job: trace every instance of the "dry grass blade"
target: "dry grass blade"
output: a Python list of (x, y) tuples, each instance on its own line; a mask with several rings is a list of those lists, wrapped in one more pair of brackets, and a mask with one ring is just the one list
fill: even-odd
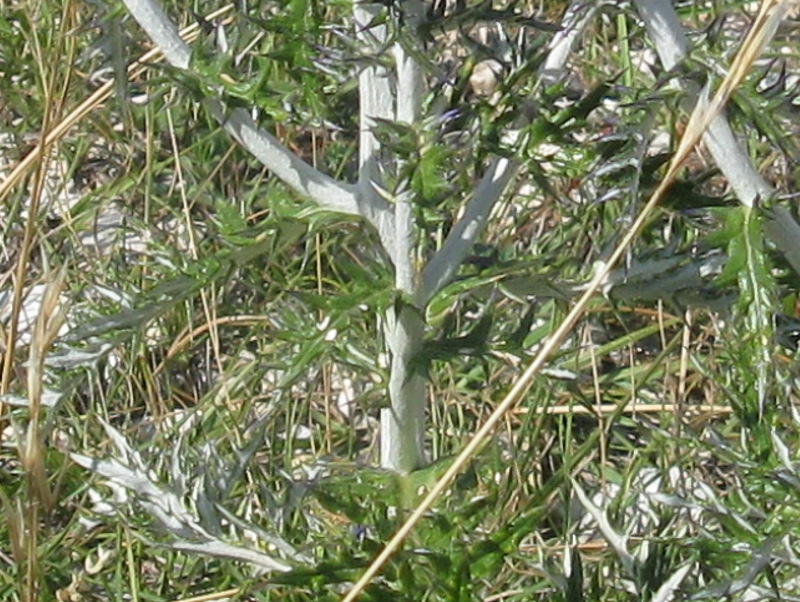
[[(663, 403), (643, 404), (628, 404), (621, 406), (614, 404), (596, 404), (590, 407), (580, 406), (559, 405), (548, 407), (536, 407), (534, 413), (541, 415), (562, 415), (566, 414), (603, 416), (616, 413), (631, 414), (674, 413), (679, 410), (684, 411), (683, 407), (677, 404)], [(689, 410), (699, 416), (714, 414), (729, 414), (734, 411), (730, 406), (704, 404), (700, 405), (692, 405)], [(514, 413), (524, 414), (528, 413), (529, 408), (517, 408)]]
[(46, 352), (56, 337), (66, 315), (66, 307), (59, 303), (59, 296), (62, 290), (67, 269), (63, 269), (47, 283), (39, 315), (36, 321), (29, 350), (27, 385), (28, 406), (29, 410), (27, 435), (20, 443), (19, 456), (28, 475), (32, 491), (38, 501), (47, 512), (55, 506), (55, 499), (48, 482), (43, 458), (40, 428), (40, 415), (44, 376), (43, 372)]
[[(10, 323), (7, 335), (3, 337), (6, 342), (0, 378), (0, 393), (6, 393), (11, 379), (14, 347), (16, 336), (17, 319), (22, 303), (22, 284), (26, 263), (27, 251), (30, 247), (33, 234), (33, 227), (47, 163), (52, 148), (69, 130), (75, 124), (106, 100), (112, 93), (115, 81), (111, 80), (99, 88), (93, 94), (50, 129), (49, 121), (42, 124), (41, 138), (39, 144), (22, 159), (0, 183), (0, 203), (2, 203), (10, 191), (37, 164), (39, 176), (34, 180), (33, 201), (22, 247), (23, 251), (18, 262), (16, 286)], [(155, 49), (148, 52), (130, 66), (127, 73), (130, 78), (137, 77), (146, 67), (146, 63), (159, 60), (161, 53)], [(196, 24), (184, 29), (180, 34), (188, 40), (193, 39), (200, 33), (200, 26)], [(228, 5), (207, 16), (211, 19), (217, 18), (232, 9), (234, 5)], [(51, 115), (58, 115), (59, 111), (51, 111)]]
[[(707, 88), (701, 96), (691, 116), (684, 135), (671, 162), (670, 167), (662, 183), (663, 187), (669, 186), (713, 119), (718, 115), (747, 74), (758, 57), (774, 35), (781, 20), (785, 14), (790, 0), (764, 0), (757, 16), (726, 76), (710, 103), (705, 95)], [(652, 196), (657, 196), (661, 188)]]
[(242, 591), (238, 588), (234, 588), (228, 590), (206, 594), (189, 598), (183, 598), (179, 600), (175, 600), (174, 602), (219, 602), (231, 599), (238, 595)]
[(8, 543), (11, 553), (11, 557), (18, 567), (27, 565), (27, 553), (25, 531), (25, 518), (22, 499), (18, 497), (10, 499), (4, 494), (2, 489), (0, 489), (0, 500), (4, 512), (8, 534)]
[[(43, 136), (43, 141), (32, 150), (17, 164), (0, 184), (0, 203), (4, 200), (10, 191), (43, 155), (44, 151), (64, 136), (73, 126), (110, 97), (114, 89), (115, 82), (111, 80), (104, 84)], [(133, 79), (137, 77), (147, 68), (147, 64), (161, 59), (161, 52), (157, 49), (152, 49), (131, 64), (128, 68), (128, 79)], [(194, 24), (181, 30), (180, 36), (189, 43), (198, 36), (201, 30), (199, 24)], [(229, 4), (205, 16), (205, 20), (213, 20), (219, 18), (232, 10), (235, 5)]]
[[(56, 498), (49, 483), (40, 427), (43, 383), (43, 365), (46, 351), (56, 334), (63, 315), (58, 310), (58, 298), (65, 275), (63, 271), (47, 285), (35, 326), (29, 352), (27, 387), (28, 404), (27, 429), (16, 425), (9, 411), (8, 418), (14, 428), (19, 459), (24, 472), (26, 485), (24, 494), (19, 496), (21, 510), (16, 514), (24, 564), (20, 565), (22, 600), (40, 600), (44, 579), (42, 561), (45, 555), (40, 544), (43, 513), (50, 513), (55, 506)], [(37, 167), (33, 178), (21, 244), (12, 275), (13, 291), (11, 309), (2, 357), (2, 374), (0, 378), (0, 393), (5, 394), (9, 389), (17, 358), (15, 351), (19, 318), (32, 255), (38, 243), (39, 230), (37, 219), (43, 196), (52, 146), (44, 142), (44, 134), (61, 115), (72, 80), (52, 57), (59, 56), (67, 64), (72, 64), (77, 51), (75, 40), (69, 33), (74, 25), (74, 13), (66, 2), (58, 13), (58, 27), (47, 40), (34, 30), (27, 37), (33, 55), (37, 81), (43, 95), (42, 139), (36, 161), (30, 162)], [(32, 21), (37, 17), (31, 12), (25, 17)], [(9, 513), (9, 525), (15, 521)]]
[(651, 214), (669, 188), (710, 122), (720, 111), (751, 67), (755, 59), (774, 34), (788, 5), (788, 0), (764, 0), (756, 20), (738, 52), (725, 79), (722, 83), (716, 96), (708, 103), (699, 102), (692, 115), (683, 138), (664, 178), (641, 211), (635, 222), (604, 264), (598, 270), (586, 290), (563, 321), (487, 420), (473, 436), (458, 456), (343, 599), (347, 602), (355, 600), (388, 559), (394, 553), (424, 515), (487, 440), (497, 424), (521, 399), (531, 386), (533, 379), (544, 366), (551, 353), (557, 350), (582, 315), (590, 301), (606, 280), (612, 269), (649, 219)]
[[(67, 114), (66, 103), (73, 79), (71, 70), (64, 69), (64, 65), (73, 65), (77, 49), (76, 37), (70, 34), (75, 26), (75, 4), (67, 1), (59, 6), (58, 27), (42, 38), (35, 27), (26, 34), (42, 95), (43, 117), (39, 127), (39, 143), (0, 180), (0, 204), (6, 199), (10, 191), (33, 172), (22, 240), (14, 269), (8, 276), (13, 288), (11, 309), (2, 341), (0, 384), (0, 393), (7, 393), (14, 378), (18, 378), (18, 356), (15, 351), (19, 317), (30, 272), (30, 257), (37, 247), (37, 239), (40, 235), (39, 210), (48, 171), (48, 164), (55, 154), (54, 147), (77, 122), (108, 99), (115, 83), (109, 82)], [(27, 426), (14, 424), (19, 460), (25, 476), (25, 492), (12, 502), (2, 498), (14, 559), (18, 565), (21, 600), (40, 600), (44, 587), (43, 560), (47, 554), (40, 533), (44, 533), (42, 515), (51, 511), (58, 501), (48, 476), (41, 423), (41, 411), (44, 376), (44, 359), (66, 315), (58, 300), (64, 281), (66, 266), (47, 286), (28, 352), (27, 377)], [(151, 51), (132, 64), (128, 71), (129, 77), (134, 77), (146, 68), (146, 61), (157, 61), (159, 52)], [(0, 427), (12, 420), (10, 411), (6, 412), (5, 404), (0, 401)], [(183, 31), (187, 37), (196, 36), (201, 29), (196, 25)], [(35, 23), (37, 4), (31, 4), (28, 19)], [(231, 10), (232, 6), (226, 6), (209, 17), (213, 18)]]
[(233, 324), (237, 326), (270, 324), (270, 319), (266, 316), (252, 315), (240, 315), (236, 316), (228, 316), (216, 318), (212, 321), (208, 321), (201, 325), (192, 329), (188, 328), (184, 329), (176, 338), (165, 354), (164, 358), (156, 367), (153, 372), (154, 377), (163, 371), (169, 360), (184, 349), (200, 336), (221, 326)]

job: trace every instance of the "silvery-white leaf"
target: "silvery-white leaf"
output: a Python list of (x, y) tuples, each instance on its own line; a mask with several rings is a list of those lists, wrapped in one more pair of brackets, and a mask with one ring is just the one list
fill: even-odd
[(118, 289), (103, 285), (95, 284), (92, 288), (92, 292), (100, 294), (100, 296), (110, 301), (123, 307), (129, 307), (133, 306), (134, 300), (130, 294)]
[(577, 482), (572, 480), (573, 489), (581, 504), (594, 519), (603, 535), (622, 562), (626, 570), (630, 574), (634, 574), (635, 562), (635, 558), (627, 551), (627, 538), (615, 531), (608, 520), (606, 513), (595, 505), (592, 502)]
[(730, 517), (741, 527), (754, 535), (757, 535), (757, 530), (748, 522), (747, 522), (743, 516), (724, 505), (715, 497), (714, 499), (710, 500), (714, 511), (721, 515)]
[(75, 349), (71, 348), (63, 349), (48, 355), (45, 360), (45, 365), (51, 368), (71, 369), (79, 367), (94, 366), (97, 362), (105, 357), (113, 348), (112, 344), (103, 342), (96, 346), (85, 349)]
[(672, 574), (660, 587), (651, 600), (651, 602), (668, 602), (673, 599), (673, 594), (686, 576), (692, 567), (692, 563), (687, 563)]
[(314, 562), (310, 556), (298, 552), (294, 547), (281, 537), (269, 533), (255, 524), (247, 523), (235, 515), (219, 504), (217, 508), (220, 514), (230, 522), (243, 530), (251, 531), (259, 541), (265, 542), (268, 545), (273, 546), (294, 561), (309, 564)]
[(738, 593), (751, 585), (756, 578), (769, 563), (772, 557), (772, 549), (780, 542), (780, 538), (774, 537), (766, 540), (753, 554), (742, 575), (731, 583), (731, 593)]
[(797, 474), (797, 470), (791, 459), (789, 449), (774, 429), (771, 429), (770, 434), (776, 454), (783, 465), (790, 473)]
[[(170, 488), (159, 483), (153, 471), (147, 468), (139, 453), (133, 450), (119, 431), (106, 422), (102, 422), (104, 428), (123, 459), (96, 459), (78, 454), (71, 454), (72, 459), (79, 465), (88, 469), (107, 479), (107, 485), (117, 492), (125, 488), (133, 493), (132, 499), (164, 528), (179, 541), (165, 545), (171, 549), (217, 556), (246, 562), (262, 570), (273, 571), (290, 571), (289, 566), (260, 551), (243, 548), (220, 541), (189, 511), (181, 498)], [(221, 531), (217, 508), (204, 490), (210, 486), (204, 474), (193, 483), (193, 498), (202, 508), (201, 516), (208, 526)], [(277, 549), (300, 560), (301, 558), (288, 543), (274, 537), (265, 539)], [(213, 446), (207, 445), (200, 453), (214, 467), (220, 463)], [(180, 459), (177, 451), (171, 458), (173, 472), (180, 470)], [(107, 510), (114, 505), (99, 504), (98, 509)], [(118, 506), (126, 500), (116, 500)], [(180, 480), (185, 484), (185, 477)]]
[(209, 498), (208, 491), (214, 491), (207, 483), (205, 478), (202, 475), (195, 483), (191, 493), (193, 501), (199, 515), (201, 523), (206, 530), (215, 535), (219, 535), (222, 531), (222, 526), (217, 512), (215, 503)]
[(769, 563), (772, 557), (771, 551), (780, 540), (779, 538), (769, 538), (758, 550), (754, 551), (751, 560), (746, 566), (741, 576), (735, 579), (725, 579), (720, 583), (695, 594), (691, 599), (711, 599), (718, 600), (722, 598), (731, 596), (749, 589), (752, 585), (754, 580)]
[[(17, 407), (26, 407), (30, 406), (28, 398), (11, 394), (7, 394), (5, 395), (0, 395), (0, 405), (5, 404)], [(55, 406), (61, 398), (62, 394), (61, 392), (45, 389), (42, 393), (40, 401), (40, 404), (45, 407), (51, 408)]]
[(176, 542), (168, 545), (171, 549), (220, 557), (245, 562), (269, 571), (287, 572), (291, 570), (291, 566), (281, 562), (264, 553), (257, 551), (238, 547), (216, 540), (210, 539), (202, 543)]
[(692, 510), (701, 509), (702, 507), (695, 503), (680, 497), (676, 495), (663, 493), (657, 493), (652, 495), (652, 500), (668, 507), (677, 508), (684, 508)]
[(114, 515), (116, 509), (116, 505), (110, 502), (94, 488), (90, 488), (88, 491), (88, 496), (91, 503), (91, 509), (93, 513), (101, 515), (110, 516)]
[(71, 454), (72, 459), (78, 464), (126, 488), (136, 494), (137, 500), (144, 507), (169, 531), (182, 537), (209, 536), (197, 525), (193, 525), (195, 518), (185, 510), (181, 501), (172, 493), (158, 486), (149, 480), (146, 474), (128, 467), (113, 459), (107, 460), (92, 459), (78, 454)]

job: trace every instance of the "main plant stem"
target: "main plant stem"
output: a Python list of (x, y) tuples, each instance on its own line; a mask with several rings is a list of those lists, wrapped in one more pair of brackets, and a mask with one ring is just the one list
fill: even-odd
[[(383, 409), (381, 416), (381, 466), (405, 474), (425, 464), (424, 447), (425, 417), (425, 380), (414, 360), (421, 348), (424, 329), (422, 314), (419, 267), (415, 258), (416, 246), (413, 195), (404, 190), (405, 184), (400, 182), (395, 204), (395, 288), (400, 297), (387, 314), (385, 332), (391, 363), (389, 389), (390, 407)], [(396, 121), (414, 125), (419, 116), (424, 80), (421, 68), (417, 61), (398, 41), (393, 48), (397, 74)], [(403, 27), (407, 29), (407, 39), (416, 40), (416, 30), (423, 16), (424, 7), (420, 0), (406, 0), (402, 3)]]

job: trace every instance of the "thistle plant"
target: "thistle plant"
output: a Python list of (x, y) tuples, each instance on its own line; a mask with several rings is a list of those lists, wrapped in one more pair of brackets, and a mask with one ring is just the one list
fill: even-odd
[[(382, 318), (390, 366), (388, 389), (389, 406), (381, 412), (381, 466), (403, 473), (425, 466), (425, 380), (413, 360), (420, 355), (425, 331), (423, 315), (428, 302), (453, 278), (484, 230), (492, 210), (518, 172), (521, 162), (504, 156), (487, 157), (473, 192), (453, 191), (464, 198), (463, 207), (441, 245), (430, 257), (421, 256), (418, 214), (424, 200), (409, 171), (427, 169), (387, 150), (380, 140), (380, 125), (404, 126), (413, 133), (424, 121), (448, 119), (444, 110), (429, 102), (428, 114), (423, 115), (423, 101), (432, 76), (431, 65), (422, 59), (432, 29), (431, 8), (419, 0), (409, 0), (386, 5), (355, 2), (353, 8), (354, 49), (361, 56), (358, 78), (359, 99), (358, 176), (356, 183), (337, 181), (309, 166), (256, 124), (245, 108), (227, 109), (219, 98), (205, 98), (203, 105), (240, 144), (244, 146), (289, 187), (318, 204), (323, 209), (359, 218), (371, 225), (394, 272), (395, 299)], [(191, 71), (191, 52), (157, 2), (131, 1), (126, 5), (172, 66), (182, 71)], [(579, 36), (593, 10), (576, 7), (570, 14), (559, 37), (551, 42), (551, 58), (541, 59), (541, 73), (557, 78), (570, 47)], [(520, 56), (516, 77), (536, 77), (536, 64), (527, 56)], [(504, 136), (520, 137), (519, 129), (525, 126), (524, 117), (512, 119)], [(427, 180), (445, 176), (442, 172), (422, 175)], [(425, 147), (413, 150), (425, 162)], [(508, 45), (505, 52), (523, 51)]]
[[(9, 551), (0, 546), (0, 594), (66, 599), (129, 589), (133, 599), (200, 595), (311, 598), (354, 596), (461, 599), (517, 596), (521, 599), (672, 599), (682, 592), (697, 597), (796, 594), (792, 579), (797, 487), (794, 361), (772, 342), (773, 314), (791, 314), (800, 262), (800, 231), (784, 194), (792, 179), (795, 56), (785, 50), (757, 61), (769, 39), (794, 35), (777, 26), (788, 3), (766, 1), (758, 14), (738, 3), (606, 2), (312, 1), (268, 2), (195, 15), (170, 2), (124, 0), (81, 23), (72, 3), (41, 22), (61, 25), (50, 52), (30, 6), (2, 16), (0, 28), (37, 59), (47, 102), (31, 104), (11, 86), (0, 114), (11, 129), (40, 123), (40, 138), (1, 139), (0, 289), (2, 439), (0, 494)], [(0, 72), (32, 87), (0, 42)], [(75, 59), (63, 80), (47, 68), (60, 54)], [(753, 27), (739, 51), (745, 28), (722, 18), (721, 7)], [(60, 537), (75, 543), (74, 557), (56, 552)], [(151, 50), (128, 66), (138, 42)]]

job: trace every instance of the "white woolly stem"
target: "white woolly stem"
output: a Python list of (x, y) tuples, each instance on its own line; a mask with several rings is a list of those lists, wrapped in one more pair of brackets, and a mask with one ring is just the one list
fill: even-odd
[[(381, 416), (381, 465), (401, 473), (409, 472), (424, 464), (425, 398), (425, 380), (413, 363), (421, 350), (424, 327), (419, 299), (419, 276), (416, 255), (414, 200), (412, 193), (404, 192), (397, 195), (395, 206), (395, 288), (403, 297), (389, 311), (386, 322), (386, 337), (391, 357), (389, 389), (390, 407), (383, 410)], [(398, 42), (393, 46), (397, 76), (397, 121), (412, 124), (418, 121), (424, 87), (424, 75), (416, 59)], [(424, 8), (420, 0), (406, 0), (402, 3), (404, 36), (414, 42)]]

